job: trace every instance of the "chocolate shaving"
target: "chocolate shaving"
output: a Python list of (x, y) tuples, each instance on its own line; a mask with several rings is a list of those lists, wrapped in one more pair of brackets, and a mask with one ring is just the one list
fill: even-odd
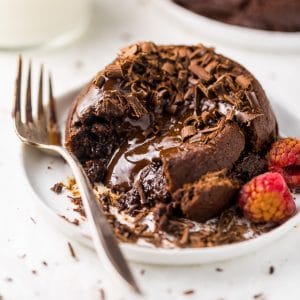
[(189, 70), (193, 72), (197, 77), (206, 82), (210, 80), (211, 78), (211, 76), (205, 69), (198, 65), (197, 64), (196, 62), (192, 62), (190, 66), (189, 65)]
[(171, 75), (173, 75), (175, 70), (174, 64), (170, 62), (167, 62), (163, 64), (161, 68), (162, 70)]
[(130, 105), (134, 112), (134, 115), (139, 118), (146, 114), (147, 114), (148, 111), (147, 110), (143, 105), (138, 99), (138, 98), (133, 95), (128, 95), (127, 99)]
[(157, 46), (152, 42), (144, 42), (140, 44), (141, 51), (145, 53), (153, 53), (157, 52)]
[(186, 245), (188, 243), (189, 235), (190, 228), (188, 227), (186, 227), (183, 232), (181, 239), (179, 240), (179, 244), (182, 245)]
[(242, 88), (246, 90), (247, 89), (251, 86), (252, 81), (250, 77), (249, 79), (249, 76), (245, 75), (242, 74), (242, 75), (237, 76), (235, 80), (238, 85), (242, 87)]
[(248, 113), (249, 112), (236, 111), (235, 114), (237, 120), (242, 123), (247, 123), (252, 121), (258, 117), (260, 116), (264, 116), (262, 114)]
[(124, 58), (128, 58), (134, 56), (138, 51), (138, 45), (136, 44), (133, 45), (122, 49), (122, 53), (121, 53)]
[(258, 112), (259, 111), (258, 107), (259, 109), (259, 103), (256, 96), (255, 92), (250, 92), (246, 91), (245, 94), (250, 106), (254, 111), (254, 112)]
[(195, 293), (196, 292), (192, 289), (187, 290), (183, 291), (183, 294), (186, 295), (191, 295)]
[(73, 247), (70, 242), (66, 243), (68, 244), (68, 246), (70, 253), (73, 258), (77, 260), (77, 258)]
[(197, 86), (202, 92), (206, 97), (209, 97), (209, 93), (210, 94), (208, 89), (203, 83), (199, 82), (198, 82)]
[(146, 203), (147, 199), (145, 195), (145, 193), (143, 189), (143, 187), (140, 181), (138, 180), (137, 182), (136, 180), (135, 187), (139, 194), (141, 201), (141, 203)]
[(61, 182), (54, 184), (50, 189), (57, 194), (60, 194), (62, 191), (64, 186), (65, 185)]
[(108, 65), (105, 69), (105, 76), (107, 76), (109, 78), (122, 78), (123, 76), (123, 74), (121, 66), (117, 64), (112, 64)]
[(95, 84), (98, 88), (102, 88), (105, 82), (105, 76), (101, 74), (98, 76), (97, 76), (94, 82)]
[(197, 131), (196, 128), (192, 125), (188, 126), (186, 126), (182, 128), (181, 133), (182, 140), (184, 141), (188, 138), (196, 134)]
[(211, 74), (214, 72), (218, 64), (218, 61), (214, 60), (212, 61), (204, 68), (205, 70), (206, 71)]
[(274, 266), (270, 266), (269, 269), (269, 273), (270, 275), (274, 274), (275, 270)]
[(203, 134), (200, 132), (199, 132), (193, 136), (189, 139), (189, 143), (195, 143), (200, 141), (203, 140)]

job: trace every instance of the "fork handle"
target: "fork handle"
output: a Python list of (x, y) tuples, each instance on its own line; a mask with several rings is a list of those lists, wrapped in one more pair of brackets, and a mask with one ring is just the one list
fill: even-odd
[(64, 148), (59, 146), (52, 146), (52, 149), (59, 153), (66, 161), (69, 165), (73, 173), (80, 192), (90, 229), (90, 232), (99, 258), (110, 273), (116, 276), (128, 286), (134, 290), (137, 294), (141, 294), (140, 290), (134, 279), (134, 278), (122, 253), (120, 249), (111, 227), (106, 218), (98, 201), (87, 176), (82, 168), (81, 164), (75, 156)]

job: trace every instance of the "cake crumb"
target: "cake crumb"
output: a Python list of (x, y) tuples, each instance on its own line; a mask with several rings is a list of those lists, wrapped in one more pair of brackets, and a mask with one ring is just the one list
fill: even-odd
[(63, 215), (61, 215), (59, 216), (70, 223), (75, 224), (73, 225), (79, 226), (80, 222), (79, 219), (75, 218), (72, 220), (71, 220), (65, 216)]
[(46, 261), (42, 261), (42, 264), (47, 267), (48, 265), (48, 263)]
[(192, 289), (187, 290), (183, 291), (183, 294), (186, 295), (191, 295), (195, 293), (196, 292)]
[(270, 275), (274, 274), (275, 271), (275, 267), (274, 266), (270, 266), (269, 269), (269, 273)]
[(34, 275), (37, 275), (37, 270), (33, 270), (30, 272)]
[(100, 291), (100, 300), (105, 300), (106, 299), (105, 292), (103, 288), (102, 288), (98, 291)]
[(214, 270), (217, 272), (223, 272), (223, 269), (219, 267), (218, 267)]
[(68, 247), (71, 255), (76, 261), (77, 259), (77, 257), (73, 247), (70, 242), (68, 242)]
[(61, 182), (57, 182), (59, 183), (54, 184), (50, 189), (57, 194), (60, 194), (61, 193), (64, 186), (65, 185)]

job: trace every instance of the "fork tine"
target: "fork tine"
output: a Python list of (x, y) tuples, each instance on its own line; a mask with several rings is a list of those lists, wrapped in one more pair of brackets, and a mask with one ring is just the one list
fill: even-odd
[(14, 105), (12, 114), (15, 119), (16, 117), (16, 121), (21, 121), (20, 106), (21, 108), (21, 86), (22, 68), (22, 59), (21, 55), (19, 55), (18, 60), (18, 68), (15, 86)]
[(61, 145), (61, 135), (57, 121), (55, 103), (55, 98), (54, 100), (53, 92), (51, 75), (49, 72), (49, 93), (48, 112), (48, 133), (49, 143), (57, 145)]
[(31, 123), (33, 123), (32, 110), (32, 105), (31, 96), (32, 98), (31, 91), (31, 61), (29, 62), (28, 75), (27, 83), (26, 94), (26, 109), (25, 120), (26, 124)]
[(40, 74), (39, 82), (38, 95), (38, 120), (41, 121), (44, 119), (44, 115), (43, 100), (43, 65), (41, 65)]

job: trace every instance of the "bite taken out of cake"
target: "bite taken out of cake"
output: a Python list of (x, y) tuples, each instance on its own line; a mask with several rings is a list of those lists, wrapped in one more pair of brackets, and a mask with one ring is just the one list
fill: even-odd
[(150, 42), (141, 42), (122, 49), (114, 61), (101, 70), (83, 90), (74, 102), (69, 114), (66, 127), (66, 147), (77, 156), (92, 182), (102, 182), (108, 187), (119, 210), (134, 215), (145, 209), (154, 211), (157, 221), (163, 215), (164, 219), (180, 217), (202, 222), (218, 215), (231, 205), (237, 202), (238, 193), (242, 186), (256, 176), (266, 171), (268, 167), (266, 156), (272, 144), (278, 137), (276, 120), (264, 91), (254, 76), (241, 65), (200, 44), (195, 46), (175, 45), (160, 46)]

